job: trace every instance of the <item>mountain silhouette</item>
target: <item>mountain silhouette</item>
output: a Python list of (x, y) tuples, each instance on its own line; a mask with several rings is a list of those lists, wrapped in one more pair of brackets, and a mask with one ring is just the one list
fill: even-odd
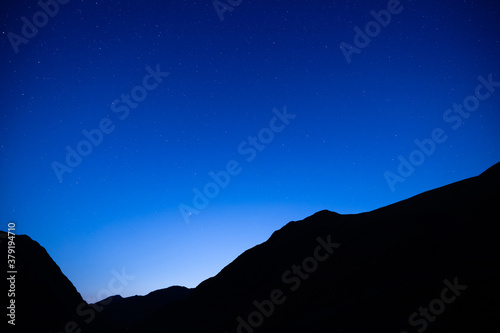
[[(388, 206), (367, 213), (343, 215), (328, 211), (321, 211), (301, 221), (291, 222), (272, 234), (267, 241), (244, 252), (215, 276), (204, 281), (194, 289), (172, 287), (141, 296), (122, 298), (116, 295), (97, 304), (104, 307), (91, 325), (81, 325), (82, 332), (222, 332), (351, 332), (355, 333), (380, 332), (486, 332), (500, 328), (500, 275), (499, 271), (500, 247), (496, 233), (499, 214), (497, 206), (500, 202), (500, 164), (496, 164), (480, 175), (432, 190)], [(65, 309), (72, 309), (82, 301), (80, 295), (42, 248), (26, 236), (18, 236), (31, 245), (25, 249), (31, 258), (40, 257), (38, 261), (26, 260), (24, 268), (32, 273), (31, 283), (23, 284), (24, 292), (34, 305), (26, 309), (26, 316), (17, 318), (28, 323), (34, 318), (48, 318), (37, 332), (48, 331), (73, 315)], [(58, 316), (46, 317), (55, 309), (60, 309)], [(40, 314), (48, 305), (55, 307)]]
[[(11, 332), (28, 332), (32, 331), (41, 332), (62, 332), (66, 330), (66, 325), (70, 328), (81, 326), (85, 324), (78, 315), (76, 311), (89, 311), (89, 307), (73, 285), (52, 259), (44, 248), (37, 242), (25, 235), (16, 235), (14, 240), (15, 244), (15, 283), (13, 299), (15, 299), (15, 325), (6, 325)], [(7, 254), (8, 242), (7, 233), (0, 231), (0, 247), (1, 253)], [(93, 324), (101, 329), (106, 326), (97, 319), (89, 328), (93, 329)], [(2, 260), (1, 265), (3, 273), (9, 271), (7, 267), (7, 260)], [(9, 280), (5, 279), (3, 283), (5, 292), (11, 289)], [(4, 309), (9, 305), (5, 302), (10, 300), (4, 295)]]
[(107, 325), (115, 330), (125, 330), (146, 319), (153, 313), (167, 305), (185, 298), (191, 293), (192, 289), (179, 286), (173, 286), (168, 288), (154, 291), (144, 296), (135, 296), (124, 298), (118, 295), (109, 297), (101, 301), (96, 303), (101, 308), (100, 315), (101, 319), (106, 322)]

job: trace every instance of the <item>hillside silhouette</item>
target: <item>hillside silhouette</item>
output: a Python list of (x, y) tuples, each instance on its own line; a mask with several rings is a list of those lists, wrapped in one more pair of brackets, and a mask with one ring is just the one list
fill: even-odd
[[(204, 281), (194, 289), (172, 287), (152, 292), (148, 295), (123, 298), (117, 295), (94, 305), (88, 305), (43, 248), (27, 236), (17, 236), (18, 262), (18, 296), (19, 304), (16, 331), (63, 332), (68, 322), (73, 321), (84, 332), (243, 332), (376, 332), (485, 332), (500, 328), (500, 274), (498, 269), (500, 253), (496, 224), (499, 220), (498, 205), (500, 201), (500, 164), (496, 164), (478, 176), (447, 185), (367, 213), (344, 215), (328, 211), (321, 211), (301, 221), (291, 222), (273, 233), (267, 241), (244, 252), (215, 276)], [(79, 306), (94, 310), (96, 305), (103, 308), (89, 324), (83, 317), (76, 315), (74, 309)], [(2, 240), (1, 250), (6, 252), (6, 242)]]

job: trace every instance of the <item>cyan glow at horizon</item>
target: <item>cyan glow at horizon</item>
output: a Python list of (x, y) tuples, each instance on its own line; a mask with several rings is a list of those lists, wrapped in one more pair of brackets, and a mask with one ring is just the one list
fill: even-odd
[[(219, 271), (246, 250), (268, 239), (273, 232), (293, 220), (300, 220), (323, 209), (349, 214), (373, 210), (434, 188), (477, 175), (500, 160), (499, 129), (500, 86), (498, 5), (474, 1), (429, 3), (400, 1), (401, 10), (376, 31), (377, 14), (389, 9), (389, 0), (363, 4), (346, 1), (311, 4), (299, 1), (255, 3), (244, 1), (221, 17), (212, 3), (115, 2), (69, 2), (61, 5), (33, 35), (13, 48), (9, 32), (23, 37), (23, 24), (45, 9), (30, 1), (2, 2), (1, 83), (0, 180), (2, 231), (15, 219), (18, 233), (28, 235), (44, 247), (86, 300), (93, 301), (106, 294), (115, 271), (135, 276), (118, 290), (122, 296), (141, 295), (173, 285), (193, 287)], [(358, 48), (346, 60), (345, 44)], [(387, 171), (403, 180), (388, 184)], [(364, 34), (371, 40), (358, 45)]]

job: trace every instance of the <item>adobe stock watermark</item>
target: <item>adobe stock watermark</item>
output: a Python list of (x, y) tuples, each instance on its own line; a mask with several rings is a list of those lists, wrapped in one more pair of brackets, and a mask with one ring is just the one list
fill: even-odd
[[(107, 288), (100, 289), (97, 293), (95, 301), (101, 300), (100, 304), (89, 304), (83, 301), (76, 307), (75, 312), (87, 325), (96, 319), (96, 312), (102, 312), (105, 306), (111, 304), (112, 298), (109, 299), (104, 302), (101, 301), (123, 291), (125, 287), (129, 285), (130, 281), (134, 280), (135, 276), (126, 274), (125, 268), (122, 268), (121, 273), (114, 269), (110, 272), (113, 276), (108, 283)], [(77, 322), (73, 321), (68, 321), (64, 326), (64, 330), (58, 333), (77, 333), (82, 332), (82, 330)]]
[(231, 12), (244, 1), (242, 0), (224, 0), (228, 2), (226, 3), (221, 0), (216, 0), (212, 2), (214, 8), (220, 20), (220, 21), (224, 21), (224, 13), (228, 11)]
[(403, 6), (401, 5), (399, 0), (388, 0), (387, 9), (383, 9), (378, 12), (371, 10), (370, 14), (375, 19), (365, 24), (364, 31), (356, 25), (353, 29), (355, 33), (353, 41), (354, 46), (345, 42), (341, 42), (339, 46), (348, 64), (352, 63), (352, 56), (354, 53), (358, 54), (369, 45), (373, 38), (377, 37), (381, 33), (382, 27), (385, 28), (390, 24), (393, 15), (400, 14), (403, 10)]
[[(209, 205), (210, 201), (219, 195), (222, 189), (226, 188), (229, 184), (232, 177), (239, 175), (243, 170), (240, 162), (233, 159), (226, 162), (226, 169), (215, 173), (211, 171), (208, 174), (213, 181), (207, 182), (201, 190), (196, 187), (192, 190), (194, 194), (192, 201), (192, 207), (184, 203), (180, 203), (178, 207), (181, 214), (185, 222), (189, 225), (192, 215), (199, 215), (201, 210), (205, 209)], [(288, 124), (297, 116), (288, 113), (285, 105), (282, 112), (275, 108), (272, 111), (274, 115), (269, 122), (269, 126), (261, 129), (256, 136), (249, 136), (237, 146), (237, 150), (241, 157), (246, 156), (245, 161), (249, 163), (255, 159), (258, 153), (264, 150), (275, 138), (275, 134), (283, 131)]]
[[(416, 329), (418, 333), (424, 332), (427, 328), (429, 324), (435, 322), (438, 316), (444, 312), (446, 306), (454, 302), (461, 293), (461, 292), (466, 290), (469, 286), (458, 284), (458, 277), (455, 277), (452, 284), (447, 278), (443, 282), (446, 287), (442, 289), (440, 297), (433, 300), (429, 303), (428, 307), (419, 307), (418, 311), (412, 313), (409, 317), (409, 324)], [(410, 333), (406, 331), (402, 331), (399, 333)]]
[[(415, 139), (414, 142), (417, 147), (408, 155), (408, 159), (401, 155), (398, 156), (399, 164), (397, 168), (397, 174), (388, 170), (384, 172), (384, 177), (391, 191), (394, 192), (396, 183), (402, 183), (415, 172), (416, 167), (420, 166), (436, 151), (437, 145), (445, 142), (448, 137), (442, 128), (434, 128), (431, 132), (430, 137), (422, 140)], [(493, 81), (493, 74), (489, 74), (487, 79), (480, 75), (477, 78), (480, 83), (475, 87), (474, 94), (466, 97), (461, 104), (453, 104), (453, 109), (448, 109), (444, 112), (442, 117), (445, 123), (451, 124), (451, 128), (455, 130), (459, 129), (463, 123), (463, 119), (469, 118), (472, 112), (477, 111), (480, 105), (480, 101), (485, 101), (495, 92), (495, 88), (500, 87), (500, 82)]]
[[(115, 130), (115, 126), (110, 118), (104, 117), (99, 122), (97, 127), (91, 130), (83, 129), (81, 132), (85, 139), (80, 140), (76, 145), (76, 150), (68, 145), (65, 148), (67, 152), (65, 159), (65, 163), (54, 161), (50, 164), (53, 170), (60, 183), (63, 183), (63, 174), (73, 172), (74, 168), (78, 167), (82, 162), (84, 157), (89, 156), (93, 151), (94, 147), (98, 147), (102, 142), (104, 138), (104, 134), (109, 134)], [(154, 70), (149, 66), (144, 67), (147, 73), (142, 80), (142, 84), (134, 86), (131, 90), (130, 94), (121, 94), (120, 98), (114, 100), (111, 104), (111, 112), (118, 114), (119, 120), (124, 120), (129, 116), (130, 110), (138, 107), (139, 103), (145, 100), (149, 91), (156, 89), (159, 85), (169, 74), (168, 72), (162, 72), (158, 63)]]
[[(318, 244), (313, 251), (313, 255), (303, 259), (300, 265), (293, 264), (290, 269), (286, 270), (281, 277), (281, 281), (286, 285), (289, 292), (294, 292), (299, 289), (303, 281), (307, 280), (318, 268), (320, 262), (325, 262), (341, 244), (332, 242), (331, 235), (327, 235), (326, 240), (320, 237), (316, 238)], [(246, 316), (246, 319), (239, 315), (236, 319), (238, 325), (236, 329), (236, 333), (253, 333), (253, 331), (264, 324), (265, 318), (269, 318), (274, 312), (276, 307), (286, 302), (287, 298), (284, 291), (278, 288), (271, 291), (268, 298), (261, 301), (255, 300), (252, 303), (255, 309)]]
[(8, 224), (7, 234), (6, 232), (5, 236), (8, 241), (7, 244), (7, 270), (6, 270), (8, 285), (8, 289), (7, 293), (8, 299), (7, 303), (8, 305), (7, 310), (8, 324), (15, 326), (16, 316), (16, 279), (17, 273), (16, 258), (15, 254), (16, 250), (16, 224), (14, 221), (10, 221)]
[(45, 27), (49, 21), (49, 17), (54, 18), (59, 13), (60, 5), (64, 5), (70, 2), (70, 0), (49, 0), (45, 2), (41, 0), (37, 2), (41, 9), (33, 14), (31, 20), (24, 16), (20, 17), (23, 24), (21, 30), (21, 35), (11, 32), (6, 35), (16, 55), (19, 51), (19, 46), (22, 44), (28, 44), (29, 40), (35, 37), (38, 33), (40, 28)]

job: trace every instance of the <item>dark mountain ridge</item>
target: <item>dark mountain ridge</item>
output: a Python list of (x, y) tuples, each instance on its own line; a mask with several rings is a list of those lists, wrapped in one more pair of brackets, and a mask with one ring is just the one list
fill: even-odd
[[(24, 332), (34, 331), (41, 332), (47, 332), (51, 331), (58, 332), (64, 331), (66, 323), (70, 327), (78, 327), (84, 323), (77, 314), (78, 309), (82, 311), (88, 310), (88, 305), (82, 298), (74, 286), (64, 274), (41, 245), (26, 235), (16, 235), (14, 240), (15, 244), (15, 279), (15, 297), (9, 298), (15, 300), (15, 326), (7, 325), (9, 331)], [(7, 233), (0, 231), (0, 250), (6, 254), (8, 242)], [(3, 272), (7, 272), (7, 260), (2, 260), (1, 265)], [(9, 281), (4, 280), (5, 291), (9, 290)], [(100, 322), (95, 321), (99, 328), (104, 327)], [(4, 302), (9, 300), (4, 295)]]
[[(291, 222), (273, 234), (268, 241), (245, 252), (213, 278), (204, 281), (183, 301), (167, 307), (141, 325), (141, 329), (161, 330), (168, 323), (172, 332), (186, 332), (200, 330), (207, 332), (236, 332), (238, 328), (245, 329), (238, 317), (245, 318), (257, 309), (253, 301), (268, 300), (272, 291), (280, 288), (288, 296), (286, 302), (277, 306), (271, 316), (265, 318), (254, 327), (246, 326), (246, 331), (322, 331), (325, 326), (341, 332), (380, 332), (423, 329), (424, 323), (412, 326), (409, 322), (409, 315), (438, 297), (445, 279), (463, 281), (475, 286), (464, 293), (463, 302), (451, 305), (438, 321), (428, 323), (425, 329), (438, 332), (485, 329), (498, 324), (495, 313), (499, 306), (489, 292), (500, 297), (499, 291), (494, 282), (500, 280), (496, 268), (500, 253), (495, 231), (498, 214), (500, 165), (497, 164), (478, 176), (432, 190), (403, 201), (366, 213), (350, 215), (321, 211), (299, 222)], [(319, 236), (325, 239), (329, 236), (340, 245), (326, 262), (318, 264), (317, 269), (306, 278), (300, 278), (300, 286), (292, 292), (291, 285), (283, 281), (283, 274), (294, 265), (298, 265), (313, 253)]]
[(150, 314), (155, 312), (167, 305), (185, 298), (191, 293), (192, 289), (179, 286), (173, 286), (168, 288), (153, 291), (144, 296), (135, 296), (123, 298), (118, 295), (109, 297), (96, 303), (102, 310), (100, 313), (101, 318), (104, 318), (108, 326), (116, 330), (125, 330), (133, 324), (140, 322), (148, 318)]
[[(123, 298), (116, 296), (98, 303), (107, 303), (92, 325), (81, 326), (83, 332), (322, 332), (326, 329), (332, 332), (482, 332), (499, 328), (500, 295), (498, 267), (500, 248), (496, 235), (500, 197), (500, 164), (496, 164), (478, 176), (441, 187), (367, 213), (343, 215), (327, 211), (321, 211), (301, 221), (291, 222), (272, 234), (267, 241), (244, 252), (215, 276), (206, 280), (192, 290), (181, 287), (173, 287), (153, 292), (145, 296)], [(82, 299), (68, 280), (63, 283), (66, 287), (58, 292), (63, 301), (50, 300), (30, 289), (58, 290), (51, 281), (42, 279), (25, 286), (31, 300), (57, 307), (59, 301), (69, 305), (60, 308), (71, 308)], [(28, 262), (39, 277), (44, 269), (52, 270), (51, 280), (66, 279), (55, 264), (45, 258), (41, 266)], [(35, 331), (42, 332), (70, 314), (61, 310), (61, 315)], [(27, 309), (40, 319), (48, 315), (35, 306)], [(43, 252), (40, 247), (29, 251)]]

